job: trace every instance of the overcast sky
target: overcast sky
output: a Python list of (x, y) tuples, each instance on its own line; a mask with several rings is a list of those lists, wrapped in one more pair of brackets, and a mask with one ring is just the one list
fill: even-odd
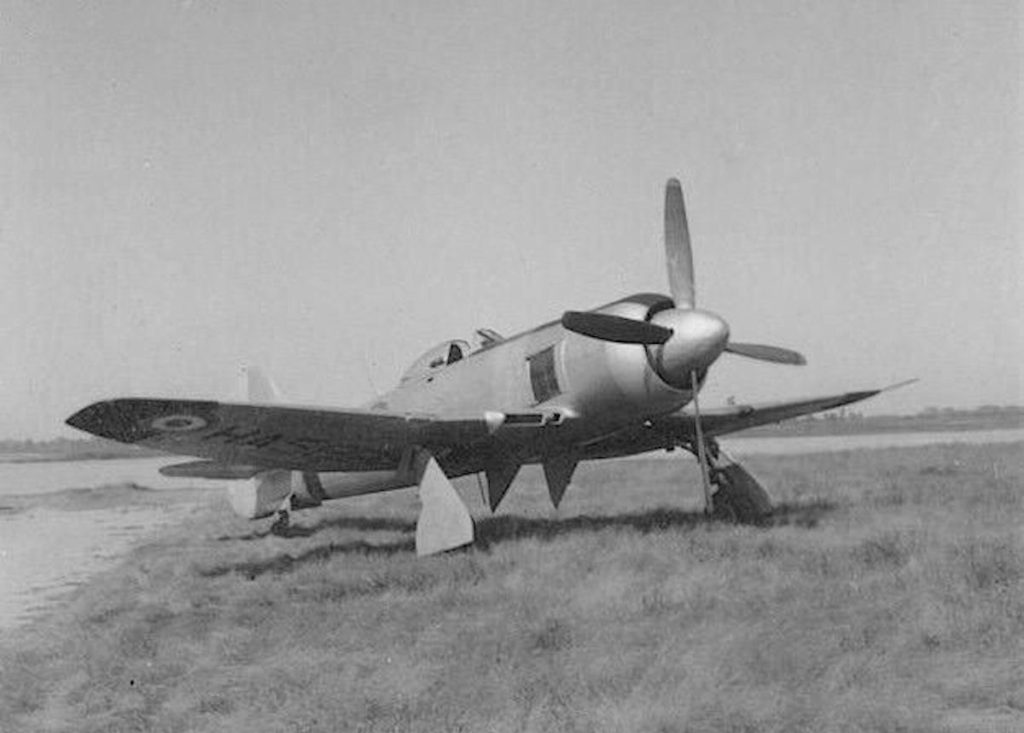
[(1023, 403), (1020, 11), (1017, 2), (480, 2), (105, 2), (6, 2), (0, 20), (0, 438), (74, 434), (61, 420), (90, 401), (113, 396), (224, 396), (242, 363), (262, 364), (293, 401), (355, 406), (393, 385), (406, 365), (433, 343), (487, 326), (508, 334), (637, 291), (667, 291), (661, 241), (663, 185), (670, 175), (683, 180), (694, 244), (699, 304), (729, 320), (734, 338), (797, 347), (811, 362), (800, 370), (722, 356), (706, 389), (708, 404), (822, 394), (920, 377), (921, 384), (877, 399), (868, 412), (908, 412), (928, 406)]

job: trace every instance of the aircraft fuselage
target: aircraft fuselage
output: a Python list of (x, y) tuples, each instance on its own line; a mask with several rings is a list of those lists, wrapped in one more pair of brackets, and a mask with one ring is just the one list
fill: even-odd
[[(468, 417), (498, 410), (511, 416), (543, 414), (558, 428), (549, 432), (544, 442), (548, 452), (557, 452), (560, 446), (610, 434), (647, 417), (675, 411), (692, 400), (692, 390), (677, 388), (665, 383), (652, 368), (650, 347), (603, 341), (571, 333), (556, 320), (405, 379), (399, 386), (372, 403), (371, 409), (453, 417)], [(662, 295), (638, 294), (602, 307), (599, 312), (640, 320), (647, 318), (650, 309), (672, 301)], [(443, 343), (437, 353), (444, 354)]]

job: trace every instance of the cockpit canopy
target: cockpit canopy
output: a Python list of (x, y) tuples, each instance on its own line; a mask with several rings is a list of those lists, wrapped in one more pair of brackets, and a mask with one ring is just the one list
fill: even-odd
[[(466, 340), (450, 340), (441, 343), (427, 351), (416, 360), (403, 374), (400, 381), (402, 383), (431, 374), (464, 358), (475, 351)], [(496, 331), (486, 328), (476, 330), (475, 339), (478, 345), (476, 351), (486, 350), (504, 341), (504, 337)]]
[(469, 342), (462, 340), (451, 340), (442, 343), (428, 350), (422, 355), (406, 370), (400, 379), (403, 383), (416, 378), (426, 376), (460, 360), (470, 353), (471, 348)]

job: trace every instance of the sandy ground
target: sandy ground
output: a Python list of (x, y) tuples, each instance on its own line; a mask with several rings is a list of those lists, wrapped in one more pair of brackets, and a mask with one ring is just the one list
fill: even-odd
[(193, 491), (171, 492), (152, 492), (129, 485), (60, 492), (43, 496), (6, 496), (0, 503), (0, 631), (14, 629), (50, 608), (65, 595), (97, 572), (111, 567), (132, 547), (160, 528), (183, 520), (204, 498)]

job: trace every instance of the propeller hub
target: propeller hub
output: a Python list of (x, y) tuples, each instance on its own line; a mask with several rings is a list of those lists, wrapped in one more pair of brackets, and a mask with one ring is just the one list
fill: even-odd
[(723, 319), (711, 312), (694, 309), (681, 309), (673, 308), (656, 313), (651, 319), (651, 323), (672, 330), (672, 336), (662, 345), (648, 347), (648, 353), (653, 367), (659, 376), (669, 385), (684, 389), (690, 389), (692, 372), (705, 370), (715, 361), (725, 348), (729, 339), (729, 327)]

